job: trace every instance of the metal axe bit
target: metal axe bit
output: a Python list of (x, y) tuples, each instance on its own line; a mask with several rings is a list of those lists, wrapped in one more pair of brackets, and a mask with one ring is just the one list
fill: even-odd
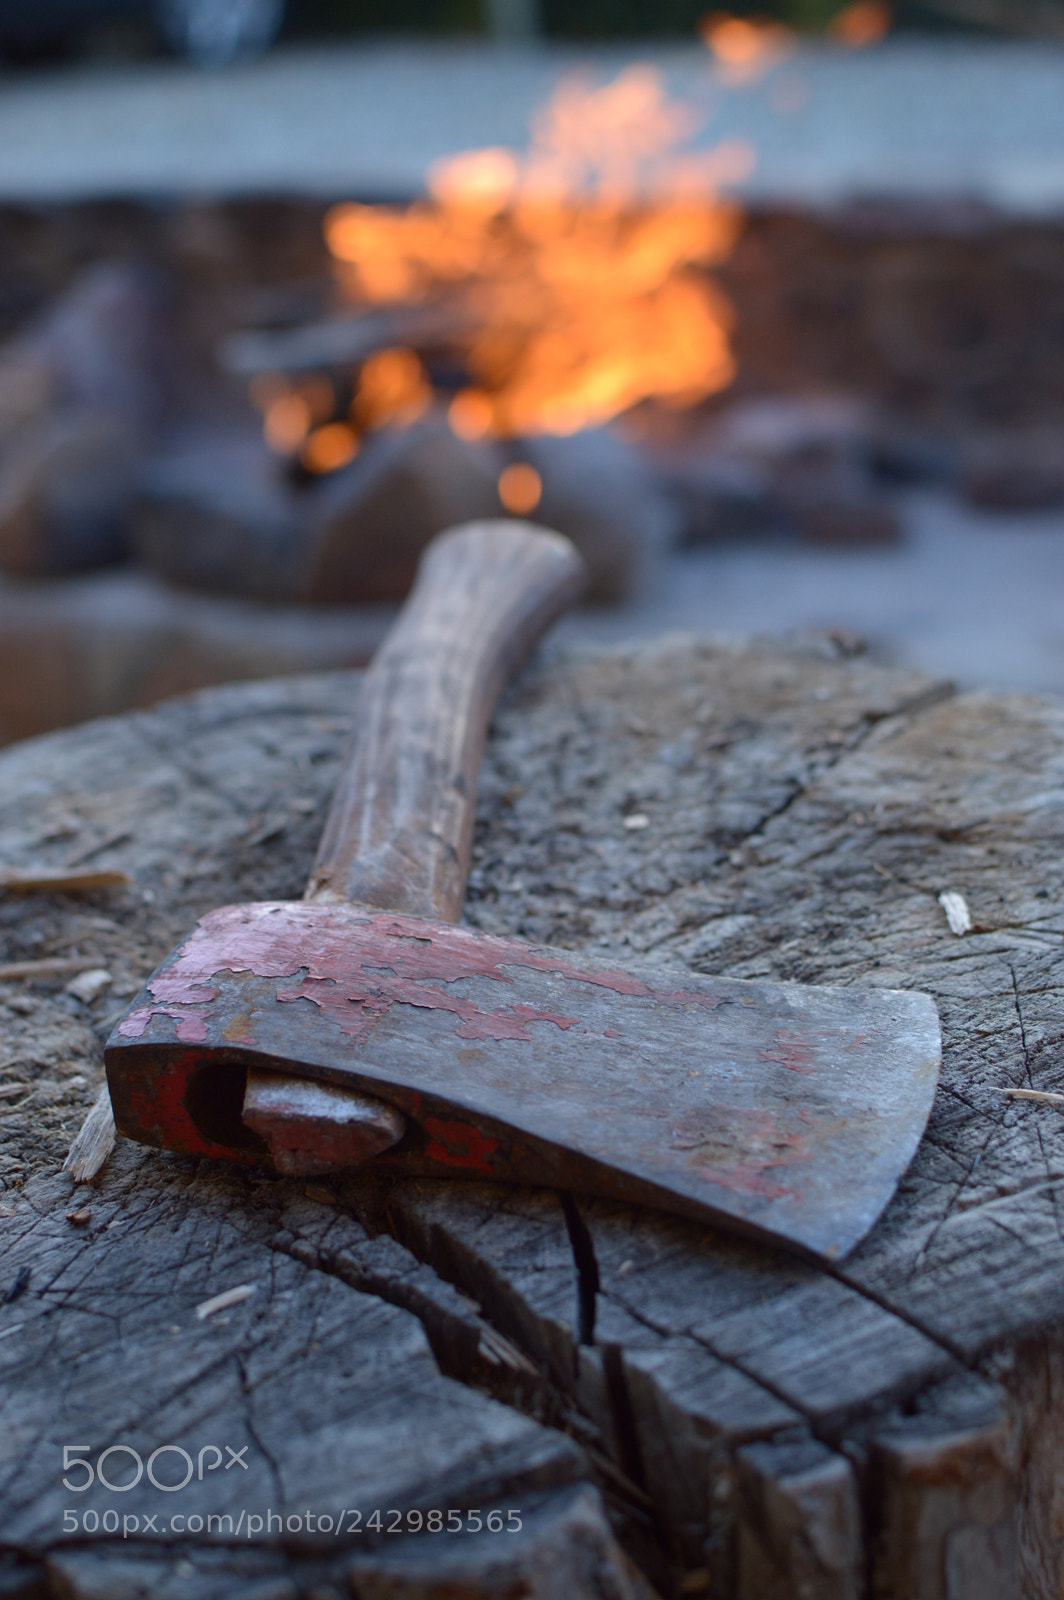
[(568, 540), (524, 523), (473, 523), (440, 536), (425, 553), (413, 594), (365, 676), (353, 737), (304, 900), (227, 907), (207, 915), (152, 976), (106, 1045), (107, 1076), (118, 1130), (144, 1143), (303, 1175), (360, 1165), (396, 1175), (475, 1176), (604, 1194), (704, 1219), (836, 1260), (874, 1224), (916, 1149), (932, 1104), (940, 1062), (939, 1018), (924, 993), (712, 978), (656, 966), (622, 964), (458, 927), (469, 865), (477, 776), (492, 710), (505, 682), (549, 623), (580, 593), (583, 567)]

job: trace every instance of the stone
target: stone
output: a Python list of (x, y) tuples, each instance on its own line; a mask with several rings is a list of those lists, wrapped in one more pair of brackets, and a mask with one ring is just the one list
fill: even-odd
[(321, 604), (377, 603), (399, 601), (410, 588), (422, 550), (435, 534), (456, 523), (500, 515), (499, 477), (508, 464), (523, 462), (534, 468), (542, 483), (541, 498), (528, 514), (571, 537), (589, 565), (588, 599), (613, 603), (636, 592), (672, 527), (669, 505), (637, 452), (608, 431), (593, 430), (566, 438), (542, 437), (510, 443), (472, 443), (457, 438), (441, 414), (433, 413), (405, 428), (370, 432), (353, 462), (313, 478), (271, 453), (250, 421), (187, 429), (153, 457), (141, 474), (132, 541), (138, 555), (152, 570), (172, 581), (217, 593)]
[(141, 468), (132, 520), (131, 542), (136, 555), (149, 569), (171, 582), (218, 594), (292, 601), (305, 585), (306, 539), (304, 507), (282, 461), (269, 451), (258, 429), (239, 424), (213, 427), (196, 426), (180, 431)]
[(772, 536), (782, 530), (779, 511), (772, 497), (768, 472), (756, 463), (701, 454), (683, 460), (679, 452), (664, 469), (659, 463), (659, 471), (664, 487), (675, 505), (680, 525), (678, 543), (689, 546)]
[(676, 537), (678, 518), (649, 467), (635, 448), (609, 429), (588, 429), (569, 436), (537, 435), (500, 448), (500, 459), (531, 464), (542, 480), (542, 498), (528, 515), (570, 537), (585, 560), (589, 574), (586, 598), (593, 602), (616, 603), (639, 594), (659, 553)]
[(159, 698), (233, 680), (365, 664), (379, 643), (391, 615), (386, 608), (334, 608), (267, 605), (243, 599), (202, 595), (163, 584), (149, 574), (129, 567), (46, 583), (0, 583), (0, 744), (24, 739), (58, 727), (151, 704)]
[(901, 527), (873, 467), (878, 421), (873, 407), (850, 396), (828, 395), (739, 401), (725, 408), (709, 425), (658, 458), (659, 469), (682, 510), (685, 543), (708, 543), (721, 540), (789, 536), (822, 546), (881, 546), (898, 542)]
[(155, 281), (140, 270), (120, 263), (102, 263), (85, 271), (42, 319), (0, 350), (0, 570), (33, 575), (81, 570), (111, 563), (126, 553), (127, 522), (140, 458), (161, 416), (163, 405), (163, 350), (161, 300)]
[(35, 576), (82, 571), (115, 563), (127, 554), (127, 519), (139, 466), (140, 439), (123, 419), (87, 408), (69, 408), (37, 418), (18, 429), (0, 455), (0, 569), (10, 574)]
[(777, 469), (772, 482), (772, 494), (783, 518), (790, 522), (807, 543), (835, 547), (880, 547), (899, 543), (902, 528), (896, 512), (856, 462), (811, 452), (807, 456), (791, 460)]
[(307, 540), (305, 562), (295, 594), (313, 602), (396, 601), (409, 590), (422, 549), (438, 532), (457, 523), (499, 515), (497, 472), (490, 452), (457, 438), (440, 415), (431, 415), (405, 429), (382, 429), (367, 436), (357, 458), (306, 491)]
[(1064, 504), (1064, 433), (1043, 426), (978, 437), (968, 445), (959, 473), (959, 486), (962, 496), (972, 505), (991, 511), (1036, 511), (1055, 508)]

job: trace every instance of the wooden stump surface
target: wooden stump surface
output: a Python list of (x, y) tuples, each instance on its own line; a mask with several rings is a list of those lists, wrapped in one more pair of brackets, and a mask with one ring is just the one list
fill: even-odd
[[(1050, 1105), (1009, 1100), (1003, 1086), (1062, 1089), (1064, 710), (1039, 700), (969, 693), (855, 656), (843, 639), (725, 644), (672, 637), (645, 649), (541, 654), (499, 710), (485, 763), (467, 920), (482, 929), (739, 976), (929, 989), (939, 1002), (944, 1036), (943, 1080), (926, 1137), (893, 1203), (864, 1246), (832, 1272), (679, 1220), (580, 1197), (465, 1183), (280, 1182), (121, 1143), (98, 1180), (75, 1188), (60, 1163), (100, 1084), (102, 1039), (143, 976), (204, 910), (234, 900), (298, 896), (311, 862), (358, 683), (355, 674), (232, 686), (10, 748), (0, 755), (0, 865), (122, 867), (133, 881), (115, 893), (0, 898), (0, 963), (80, 957), (112, 977), (95, 1000), (69, 993), (66, 975), (0, 982), (0, 1547), (0, 1594), (224, 1600), (448, 1600), (468, 1596), (641, 1600), (654, 1593), (757, 1599), (996, 1600), (1057, 1595), (1064, 1558), (1064, 1339), (1064, 1118)], [(63, 1446), (88, 1458), (118, 1484), (162, 1445), (179, 1445), (204, 1472), (179, 1492), (64, 1488)], [(974, 931), (955, 936), (937, 897), (947, 889), (965, 895)], [(252, 1292), (202, 1318), (196, 1307), (236, 1287)], [(172, 1450), (153, 1470), (172, 1484), (184, 1458)]]

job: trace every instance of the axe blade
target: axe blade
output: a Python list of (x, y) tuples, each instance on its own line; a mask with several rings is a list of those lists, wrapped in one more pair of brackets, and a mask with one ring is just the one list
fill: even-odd
[(364, 1163), (371, 1169), (406, 1175), (475, 1176), (596, 1193), (692, 1216), (834, 1260), (845, 1256), (878, 1219), (915, 1151), (931, 1109), (942, 1053), (936, 1008), (927, 994), (697, 976), (682, 969), (622, 964), (482, 933), (421, 917), (341, 903), (277, 902), (222, 909), (207, 916), (155, 973), (107, 1044), (107, 1073), (117, 1126), (127, 1136), (151, 1145), (269, 1166), (269, 1147), (241, 1118), (247, 1073), (272, 1073), (369, 1094), (407, 1119), (401, 1142)]

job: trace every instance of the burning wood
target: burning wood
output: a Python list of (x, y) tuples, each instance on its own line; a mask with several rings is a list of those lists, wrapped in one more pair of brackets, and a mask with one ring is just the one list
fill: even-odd
[[(263, 413), (266, 439), (278, 453), (296, 455), (309, 472), (329, 471), (353, 455), (368, 432), (413, 421), (435, 396), (447, 403), (451, 429), (465, 440), (571, 434), (602, 425), (647, 399), (671, 408), (686, 408), (725, 388), (735, 373), (729, 342), (731, 309), (707, 271), (729, 254), (737, 227), (737, 211), (715, 196), (720, 185), (749, 169), (750, 153), (737, 145), (703, 153), (684, 148), (697, 124), (690, 106), (668, 100), (658, 73), (636, 66), (598, 90), (571, 83), (562, 87), (534, 123), (530, 148), (524, 155), (500, 148), (469, 152), (438, 163), (430, 174), (427, 198), (405, 208), (351, 204), (335, 206), (324, 222), (342, 296), (360, 315), (282, 334), (246, 334), (226, 342), (220, 357), (230, 371), (254, 374), (250, 397)], [(322, 388), (321, 372), (331, 372), (331, 391)]]

